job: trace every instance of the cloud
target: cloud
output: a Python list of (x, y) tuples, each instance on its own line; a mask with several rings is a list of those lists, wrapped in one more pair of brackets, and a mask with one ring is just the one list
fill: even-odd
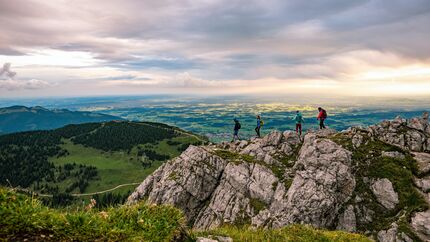
[(46, 88), (51, 86), (48, 82), (41, 80), (35, 79), (32, 79), (28, 80), (21, 81), (17, 80), (0, 80), (0, 89), (5, 89), (11, 91), (25, 89), (30, 90)]
[(11, 64), (9, 63), (5, 63), (1, 69), (0, 67), (0, 89), (14, 90), (25, 89), (39, 89), (44, 88), (49, 86), (51, 85), (47, 82), (42, 80), (35, 79), (25, 80), (15, 80), (14, 77), (15, 77), (17, 73), (12, 71), (11, 70)]
[[(94, 82), (109, 85), (133, 86), (186, 89), (215, 89), (225, 87), (240, 86), (237, 91), (259, 84), (255, 80), (277, 80), (276, 84), (290, 83), (294, 80), (325, 80), (329, 83), (347, 83), (354, 82), (359, 85), (366, 82), (355, 77), (383, 68), (397, 68), (417, 65), (430, 66), (430, 46), (427, 42), (430, 37), (430, 2), (426, 0), (393, 0), (388, 3), (384, 0), (358, 0), (354, 1), (334, 0), (318, 1), (286, 0), (239, 0), (235, 1), (219, 0), (207, 0), (203, 1), (139, 0), (110, 1), (96, 0), (54, 1), (0, 1), (0, 20), (2, 27), (0, 38), (0, 60), (10, 60), (28, 76), (51, 83), (55, 81), (67, 85), (77, 83), (93, 88)], [(398, 78), (406, 83), (411, 80)], [(107, 69), (112, 75), (105, 74)]]

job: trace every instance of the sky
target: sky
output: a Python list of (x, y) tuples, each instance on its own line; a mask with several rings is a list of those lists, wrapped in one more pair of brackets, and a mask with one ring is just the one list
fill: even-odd
[(90, 96), (95, 95), (127, 95), (165, 93), (181, 93), (201, 95), (247, 94), (282, 95), (367, 96), (402, 96), (413, 97), (430, 95), (430, 0), (248, 0), (244, 1), (230, 0), (68, 0), (0, 0), (0, 97)]

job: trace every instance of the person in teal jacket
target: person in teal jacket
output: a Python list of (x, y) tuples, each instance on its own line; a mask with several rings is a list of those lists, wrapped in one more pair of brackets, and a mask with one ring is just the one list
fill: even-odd
[(294, 118), (293, 119), (296, 123), (296, 132), (300, 134), (301, 137), (302, 134), (302, 125), (304, 122), (303, 116), (302, 115), (300, 111), (296, 111), (296, 114)]

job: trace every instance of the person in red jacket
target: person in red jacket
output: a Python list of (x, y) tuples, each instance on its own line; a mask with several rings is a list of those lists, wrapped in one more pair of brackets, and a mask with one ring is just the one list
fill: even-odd
[(327, 111), (320, 107), (318, 107), (319, 115), (318, 113), (317, 120), (320, 120), (319, 127), (320, 125), (320, 129), (324, 129), (326, 128), (324, 122), (327, 117)]

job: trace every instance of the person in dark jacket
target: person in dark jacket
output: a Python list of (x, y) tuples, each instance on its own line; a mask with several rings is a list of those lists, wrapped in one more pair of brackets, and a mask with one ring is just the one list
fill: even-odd
[(260, 138), (261, 137), (260, 132), (261, 127), (262, 123), (262, 121), (260, 115), (257, 115), (257, 125), (255, 129), (256, 132), (258, 137)]
[(319, 125), (320, 129), (324, 129), (326, 128), (324, 122), (327, 117), (327, 111), (320, 107), (318, 107), (318, 111), (319, 111), (317, 118), (317, 120), (321, 121), (319, 123)]
[(241, 129), (241, 125), (239, 121), (235, 118), (234, 120), (235, 124), (234, 129), (234, 133), (232, 142), (233, 142), (237, 139), (236, 138), (239, 140), (240, 140), (240, 138), (238, 134), (239, 130)]

